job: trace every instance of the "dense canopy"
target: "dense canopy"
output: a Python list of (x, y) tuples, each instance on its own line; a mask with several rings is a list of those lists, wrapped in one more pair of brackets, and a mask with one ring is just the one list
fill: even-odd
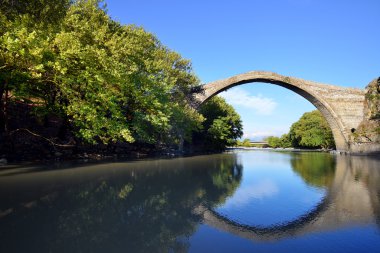
[[(166, 47), (152, 34), (147, 32), (143, 28), (130, 25), (123, 25), (111, 19), (101, 1), (95, 0), (59, 1), (34, 0), (28, 2), (3, 0), (1, 4), (0, 27), (0, 131), (4, 137), (9, 135), (23, 125), (16, 112), (20, 104), (26, 105), (31, 114), (38, 118), (37, 122), (45, 126), (54, 114), (63, 122), (60, 126), (60, 135), (65, 136), (67, 132), (74, 133), (78, 141), (96, 144), (96, 143), (135, 142), (169, 146), (175, 145), (182, 149), (184, 143), (191, 143), (193, 132), (203, 129), (215, 135), (225, 144), (229, 143), (226, 138), (235, 138), (239, 137), (234, 126), (225, 127), (227, 114), (237, 115), (233, 108), (228, 108), (228, 112), (222, 111), (214, 112), (213, 117), (220, 116), (212, 125), (206, 119), (206, 126), (202, 127), (204, 117), (190, 106), (191, 90), (200, 84), (192, 70), (191, 63)], [(215, 108), (226, 105), (219, 103)], [(37, 131), (34, 126), (29, 132)]]
[(322, 115), (317, 109), (313, 111), (304, 113), (300, 119), (292, 125), (288, 134), (285, 134), (280, 137), (271, 136), (267, 138), (269, 146), (274, 147), (290, 147), (313, 148), (319, 148), (330, 149), (335, 147), (335, 143), (331, 129), (327, 122)]

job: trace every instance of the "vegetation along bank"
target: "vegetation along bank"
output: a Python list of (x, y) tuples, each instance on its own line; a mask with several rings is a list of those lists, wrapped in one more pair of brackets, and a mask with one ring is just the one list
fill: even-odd
[(214, 98), (204, 105), (199, 112), (190, 106), (192, 88), (199, 86), (199, 81), (192, 70), (191, 63), (163, 45), (153, 34), (146, 32), (143, 28), (130, 25), (123, 25), (111, 19), (101, 1), (93, 0), (70, 1), (66, 0), (44, 0), (16, 1), (2, 0), (0, 7), (0, 155), (8, 160), (45, 159), (60, 157), (82, 156), (87, 154), (128, 154), (133, 155), (146, 154), (168, 150), (219, 150), (232, 143), (242, 135), (242, 125), (239, 115), (222, 98)]

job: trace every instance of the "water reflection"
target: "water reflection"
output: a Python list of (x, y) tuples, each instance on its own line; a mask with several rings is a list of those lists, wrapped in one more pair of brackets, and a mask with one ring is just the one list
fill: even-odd
[(310, 185), (318, 187), (329, 187), (332, 183), (335, 175), (336, 163), (336, 157), (333, 156), (327, 153), (317, 153), (311, 152), (309, 153), (296, 153), (291, 156), (291, 165), (293, 170), (302, 177), (304, 181)]
[[(194, 161), (190, 159), (164, 160), (121, 165), (111, 164), (106, 169), (95, 166), (73, 170), (56, 171), (40, 175), (25, 175), (11, 184), (5, 182), (6, 178), (1, 178), (1, 209), (4, 215), (0, 219), (1, 252), (28, 252), (32, 251), (45, 252), (103, 252), (107, 251), (116, 252), (123, 250), (130, 252), (186, 252), (189, 244), (186, 238), (195, 232), (200, 219), (193, 211), (194, 207), (203, 203), (212, 206), (221, 202), (238, 187), (243, 168), (232, 154), (212, 157), (200, 158)], [(16, 191), (18, 195), (25, 195), (16, 203), (12, 191)], [(22, 185), (27, 192), (17, 192), (17, 187)]]
[[(277, 185), (264, 180), (247, 188), (243, 187), (242, 182), (250, 165), (245, 163), (241, 156), (246, 156), (264, 159), (264, 164), (270, 164), (272, 155), (242, 152), (236, 153), (164, 160), (139, 161), (124, 163), (111, 163), (86, 166), (75, 166), (49, 171), (39, 168), (34, 172), (13, 174), (5, 173), (0, 178), (0, 252), (180, 252), (197, 251), (196, 245), (200, 242), (196, 239), (204, 225), (231, 235), (228, 239), (220, 240), (220, 235), (215, 231), (202, 235), (203, 239), (201, 247), (205, 251), (225, 251), (237, 236), (246, 240), (250, 244), (239, 243), (235, 245), (237, 251), (251, 251), (261, 245), (261, 250), (273, 250), (276, 245), (284, 246), (290, 253), (300, 244), (319, 242), (314, 249), (320, 251), (319, 245), (340, 244), (337, 240), (327, 234), (332, 232), (348, 231), (352, 228), (376, 225), (380, 229), (380, 159), (375, 157), (333, 156), (329, 154), (305, 153), (274, 154), (279, 164), (286, 164), (290, 169), (289, 175), (293, 173), (296, 177), (315, 189), (323, 189), (325, 195), (305, 212), (296, 216), (290, 221), (280, 215), (284, 222), (267, 226), (248, 225), (241, 221), (232, 219), (217, 212), (218, 208), (226, 204), (231, 197), (238, 195), (240, 205), (245, 205), (244, 189), (249, 189), (245, 192), (264, 202), (282, 191)], [(380, 233), (371, 234), (372, 242), (360, 235), (355, 238), (370, 250), (380, 246)], [(290, 177), (280, 174), (284, 185), (293, 183)], [(346, 252), (355, 249), (352, 245), (348, 249), (342, 242), (341, 250)], [(316, 233), (320, 235), (319, 240), (307, 236)], [(296, 193), (301, 196), (306, 194), (306, 188)], [(285, 197), (283, 201), (291, 203), (291, 196)], [(256, 244), (251, 242), (265, 242), (269, 240), (273, 243)], [(347, 241), (347, 237), (341, 232), (340, 237)], [(298, 242), (296, 238), (310, 238)], [(265, 208), (278, 208), (275, 204)], [(275, 173), (284, 173), (279, 168)], [(286, 244), (292, 239), (293, 245)]]
[(203, 217), (207, 224), (220, 230), (248, 239), (255, 241), (264, 241), (303, 236), (311, 233), (336, 230), (346, 227), (351, 227), (360, 225), (371, 224), (376, 220), (379, 225), (379, 213), (380, 183), (379, 158), (371, 157), (341, 156), (336, 157), (329, 154), (312, 153), (300, 154), (290, 154), (292, 169), (304, 179), (306, 183), (314, 186), (327, 188), (326, 196), (310, 211), (289, 222), (267, 226), (247, 225), (225, 216), (210, 208), (203, 206), (198, 207), (198, 211)]

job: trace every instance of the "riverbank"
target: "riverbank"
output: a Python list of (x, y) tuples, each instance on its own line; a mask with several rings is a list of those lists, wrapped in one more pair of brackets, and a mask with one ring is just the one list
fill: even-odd
[(69, 161), (93, 161), (126, 160), (158, 158), (172, 158), (182, 156), (206, 155), (227, 152), (237, 150), (253, 150), (264, 151), (287, 152), (326, 152), (342, 154), (334, 150), (318, 149), (283, 148), (271, 148), (267, 147), (263, 148), (255, 147), (228, 147), (224, 150), (207, 151), (198, 149), (191, 147), (181, 151), (171, 148), (158, 148), (153, 145), (141, 144), (132, 144), (120, 143), (109, 145), (79, 145), (71, 147), (50, 146), (40, 141), (29, 142), (21, 147), (5, 152), (0, 153), (0, 166), (17, 163), (29, 163)]
[(227, 150), (266, 150), (284, 152), (331, 152), (335, 151), (331, 149), (309, 149), (291, 148), (273, 148), (267, 147), (263, 148), (257, 147), (228, 147)]
[[(199, 146), (187, 144), (182, 152), (176, 147), (161, 146), (152, 144), (140, 143), (124, 143), (120, 142), (111, 144), (98, 144), (92, 145), (74, 141), (72, 145), (55, 145), (44, 138), (29, 134), (25, 134), (9, 141), (0, 142), (0, 166), (22, 163), (39, 163), (67, 161), (100, 161), (123, 160), (129, 160), (159, 158), (172, 158), (182, 156), (188, 156), (214, 154), (223, 152), (225, 150), (206, 150)], [(70, 137), (75, 138), (72, 134)]]

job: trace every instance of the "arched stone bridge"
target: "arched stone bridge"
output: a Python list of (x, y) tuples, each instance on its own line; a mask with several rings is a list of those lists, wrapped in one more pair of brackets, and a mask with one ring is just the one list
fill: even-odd
[(278, 85), (293, 91), (302, 96), (312, 103), (323, 115), (331, 127), (335, 140), (337, 151), (356, 153), (379, 152), (380, 150), (378, 145), (375, 146), (370, 143), (354, 143), (351, 136), (352, 131), (354, 131), (364, 119), (364, 112), (365, 90), (361, 89), (349, 88), (319, 83), (292, 77), (284, 76), (272, 72), (258, 71), (254, 71), (241, 74), (222, 80), (215, 81), (201, 86), (199, 91), (194, 95), (196, 107), (221, 92), (238, 85), (255, 82), (268, 83)]

